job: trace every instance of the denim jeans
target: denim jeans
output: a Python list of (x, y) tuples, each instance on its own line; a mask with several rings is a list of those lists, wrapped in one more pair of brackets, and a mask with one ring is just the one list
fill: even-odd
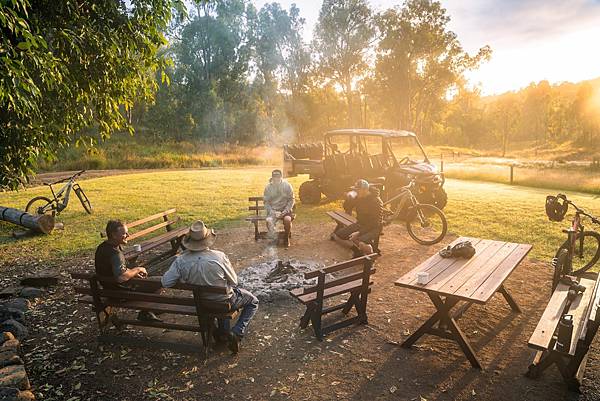
[[(229, 301), (231, 305), (232, 310), (241, 310), (240, 314), (236, 323), (231, 331), (242, 338), (246, 332), (249, 323), (257, 311), (259, 302), (257, 298), (250, 292), (244, 289), (233, 287), (233, 294)], [(230, 320), (219, 320), (219, 331), (227, 331), (229, 328)]]

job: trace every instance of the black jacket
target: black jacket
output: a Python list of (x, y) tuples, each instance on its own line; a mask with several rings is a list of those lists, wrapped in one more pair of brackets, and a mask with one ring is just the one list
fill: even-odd
[(373, 229), (381, 229), (383, 225), (383, 203), (379, 195), (379, 190), (371, 186), (369, 195), (363, 198), (347, 198), (344, 203), (343, 206), (346, 213), (351, 214), (352, 210), (356, 210), (356, 216), (358, 224), (361, 226), (361, 231), (369, 231)]

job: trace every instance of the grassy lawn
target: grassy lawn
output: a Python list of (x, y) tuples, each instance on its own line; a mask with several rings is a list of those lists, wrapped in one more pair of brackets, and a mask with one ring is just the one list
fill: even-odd
[[(247, 215), (247, 196), (261, 194), (271, 169), (266, 167), (251, 168), (141, 173), (82, 180), (81, 184), (94, 206), (94, 214), (87, 215), (74, 195), (59, 220), (65, 223), (65, 231), (57, 231), (48, 236), (38, 236), (15, 240), (10, 235), (15, 226), (0, 222), (0, 259), (7, 260), (17, 256), (33, 257), (41, 260), (85, 254), (91, 254), (100, 240), (99, 235), (109, 217), (132, 221), (174, 206), (185, 223), (198, 219), (220, 228), (228, 226), (249, 224), (240, 220)], [(455, 234), (533, 243), (532, 257), (549, 260), (564, 237), (561, 231), (569, 222), (553, 223), (546, 218), (544, 211), (545, 196), (556, 191), (518, 186), (448, 179), (446, 186), (450, 200), (445, 211), (448, 218), (450, 231)], [(0, 193), (0, 205), (23, 208), (31, 197), (48, 193), (47, 187), (37, 187), (11, 193)], [(297, 212), (300, 221), (329, 222), (323, 212), (338, 206), (334, 204), (307, 206), (299, 204)], [(568, 196), (580, 206), (600, 215), (600, 203), (595, 196), (570, 192)], [(297, 177), (290, 180), (296, 190), (306, 177)]]

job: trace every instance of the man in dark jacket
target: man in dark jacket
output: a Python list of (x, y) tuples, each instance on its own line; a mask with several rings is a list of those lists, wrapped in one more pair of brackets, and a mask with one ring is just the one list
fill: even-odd
[(383, 203), (379, 195), (379, 190), (374, 187), (370, 187), (369, 183), (363, 179), (359, 179), (352, 188), (352, 191), (347, 194), (347, 198), (344, 204), (344, 210), (350, 215), (354, 209), (356, 212), (357, 223), (344, 227), (338, 227), (331, 237), (342, 245), (352, 249), (355, 256), (372, 253), (381, 233), (383, 226)]
[[(103, 288), (113, 290), (121, 290), (125, 289), (140, 292), (150, 293), (161, 292), (161, 287), (160, 282), (148, 282), (143, 285), (130, 285), (129, 280), (133, 278), (143, 278), (147, 277), (147, 272), (145, 268), (140, 266), (128, 268), (123, 251), (123, 246), (127, 244), (128, 232), (127, 226), (122, 222), (118, 220), (110, 220), (106, 226), (106, 232), (107, 240), (103, 242), (97, 247), (95, 255), (95, 270), (98, 275), (106, 277), (114, 277), (117, 283), (105, 283)], [(161, 321), (154, 313), (146, 311), (141, 311), (138, 315), (138, 319), (144, 321)]]

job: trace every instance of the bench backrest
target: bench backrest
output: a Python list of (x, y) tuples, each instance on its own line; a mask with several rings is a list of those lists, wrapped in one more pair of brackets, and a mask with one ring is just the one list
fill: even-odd
[[(177, 209), (174, 208), (158, 213), (152, 215), (133, 222), (126, 222), (127, 227), (130, 231), (133, 228), (144, 225), (155, 220), (160, 220), (156, 223), (135, 231), (128, 236), (128, 241), (133, 241), (138, 238), (142, 237), (164, 227), (167, 231), (171, 231), (173, 225), (179, 221), (179, 217), (175, 216), (176, 210)], [(100, 235), (103, 239), (106, 235), (103, 231)]]
[[(369, 277), (377, 271), (373, 266), (374, 260), (380, 256), (376, 253), (371, 254), (352, 259), (347, 261), (311, 271), (304, 274), (306, 279), (310, 279), (317, 278), (317, 284), (303, 289), (303, 294), (308, 294), (316, 291), (318, 296), (322, 297), (323, 291), (328, 288), (335, 287), (358, 280), (362, 280), (362, 285), (368, 287), (371, 283)], [(341, 275), (334, 278), (326, 281), (326, 275), (333, 273), (341, 272), (346, 271)], [(357, 265), (362, 267), (361, 271), (356, 271)]]
[[(205, 294), (227, 294), (226, 288), (222, 287), (204, 286), (185, 284), (177, 284), (170, 288), (183, 291), (181, 295), (170, 295), (154, 293), (149, 293), (137, 292), (124, 289), (105, 289), (101, 287), (103, 283), (117, 284), (117, 280), (112, 277), (102, 277), (94, 273), (86, 272), (71, 272), (71, 278), (78, 280), (86, 280), (89, 286), (75, 286), (74, 288), (76, 293), (82, 295), (91, 295), (95, 302), (101, 302), (99, 298), (104, 298), (123, 299), (133, 301), (138, 301), (185, 306), (195, 306), (198, 312), (202, 311), (221, 312), (227, 312), (231, 311), (229, 302), (225, 301), (222, 302), (205, 300)], [(150, 281), (159, 281), (158, 277), (142, 279), (130, 279), (127, 284), (146, 284)]]
[(256, 216), (260, 215), (260, 211), (262, 211), (265, 209), (264, 204), (264, 198), (261, 196), (256, 196), (254, 197), (250, 197), (248, 198), (249, 202), (254, 202), (254, 205), (250, 205), (248, 209), (248, 210), (253, 211), (254, 211)]

